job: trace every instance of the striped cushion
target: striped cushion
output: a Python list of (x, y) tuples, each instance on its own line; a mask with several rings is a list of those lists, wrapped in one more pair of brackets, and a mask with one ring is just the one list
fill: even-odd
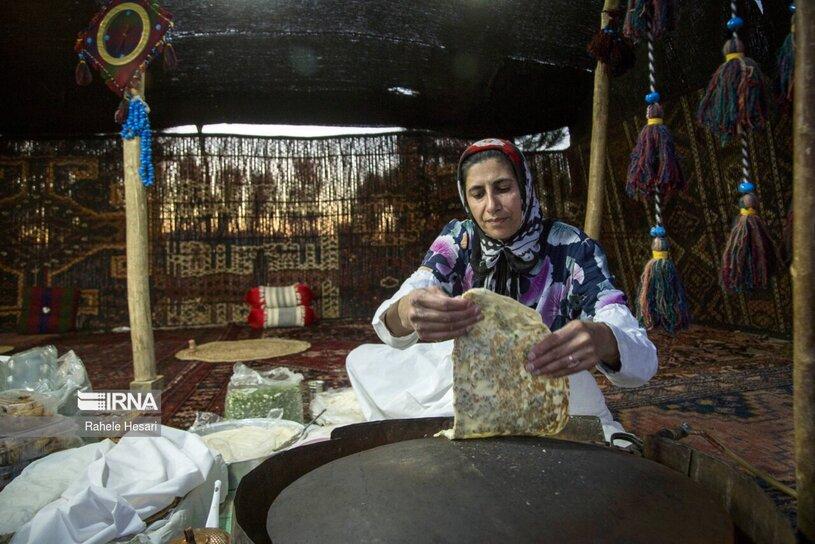
[(26, 334), (49, 333), (61, 333), (76, 329), (76, 317), (80, 299), (80, 290), (76, 288), (42, 287), (32, 287), (26, 289), (23, 296), (23, 302), (18, 329), (20, 333)]

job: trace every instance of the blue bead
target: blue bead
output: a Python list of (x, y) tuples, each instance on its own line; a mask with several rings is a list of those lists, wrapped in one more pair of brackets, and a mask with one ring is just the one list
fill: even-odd
[(105, 34), (103, 38), (105, 42), (109, 41), (110, 37), (108, 34)]
[(646, 103), (650, 104), (654, 104), (659, 102), (661, 97), (660, 98), (660, 94), (656, 91), (652, 91), (645, 95), (645, 99)]
[(755, 191), (755, 185), (747, 180), (743, 180), (738, 187), (739, 193), (744, 194), (751, 193)]
[(727, 28), (732, 31), (736, 30), (742, 27), (744, 23), (743, 18), (736, 16), (727, 21)]
[(87, 37), (86, 39), (86, 43), (88, 44), (92, 44), (93, 43), (93, 39), (91, 37)]
[(155, 26), (155, 30), (159, 31), (160, 29), (161, 31), (161, 26), (160, 24), (156, 24)]
[(788, 7), (789, 10), (793, 15), (796, 11), (796, 7), (794, 3), (791, 3)]
[(659, 225), (652, 227), (650, 230), (650, 235), (653, 237), (665, 237), (666, 233), (666, 231), (664, 227), (660, 225)]

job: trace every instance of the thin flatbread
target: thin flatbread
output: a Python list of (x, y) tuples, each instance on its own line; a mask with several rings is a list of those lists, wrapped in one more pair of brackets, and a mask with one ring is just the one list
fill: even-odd
[(484, 317), (471, 331), (455, 340), (453, 354), (454, 429), (443, 434), (454, 439), (509, 435), (543, 436), (556, 434), (562, 430), (568, 421), (568, 379), (532, 375), (525, 368), (530, 348), (550, 332), (538, 312), (508, 297), (496, 294), (483, 288), (468, 290), (463, 296), (479, 306)]

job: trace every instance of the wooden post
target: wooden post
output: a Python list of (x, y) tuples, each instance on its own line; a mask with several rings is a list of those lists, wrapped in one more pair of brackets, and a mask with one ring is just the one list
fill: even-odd
[(815, 0), (796, 1), (797, 11), (794, 17), (795, 45), (793, 125), (793, 258), (791, 270), (793, 293), (793, 361), (796, 476), (798, 496), (798, 526), (802, 542), (815, 542), (815, 275), (815, 253), (812, 248), (815, 237), (815, 155), (815, 45)]
[[(603, 207), (607, 140), (607, 132), (610, 88), (610, 71), (604, 63), (598, 61), (595, 72), (594, 83), (592, 125), (586, 211), (584, 230), (591, 238), (598, 240), (600, 236)], [(605, 27), (609, 20), (608, 11), (618, 9), (620, 0), (605, 0), (601, 17), (601, 28)]]
[[(134, 371), (134, 379), (130, 384), (130, 389), (136, 391), (162, 389), (164, 377), (156, 375), (153, 331), (152, 327), (149, 281), (148, 227), (146, 187), (142, 184), (138, 171), (140, 162), (140, 137), (129, 140), (123, 140), (126, 230), (127, 291)], [(139, 95), (144, 96), (146, 74), (143, 74), (137, 90)]]

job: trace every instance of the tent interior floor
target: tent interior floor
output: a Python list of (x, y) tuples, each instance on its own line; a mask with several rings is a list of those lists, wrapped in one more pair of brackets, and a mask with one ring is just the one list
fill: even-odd
[[(750, 462), (789, 485), (795, 485), (792, 403), (792, 347), (790, 341), (754, 334), (697, 325), (674, 337), (658, 332), (650, 334), (659, 352), (660, 370), (646, 386), (628, 390), (611, 387), (603, 377), (598, 379), (613, 414), (627, 430), (642, 436), (686, 422), (693, 428), (709, 431)], [(176, 360), (174, 354), (193, 339), (200, 345), (206, 342), (275, 336), (305, 340), (311, 343), (311, 349), (295, 355), (246, 363), (253, 368), (264, 369), (283, 365), (304, 374), (305, 378), (326, 380), (326, 387), (349, 386), (344, 364), (347, 353), (359, 344), (379, 341), (367, 320), (327, 320), (308, 328), (269, 329), (261, 332), (239, 325), (211, 328), (155, 330), (155, 348), (158, 373), (164, 376), (165, 389), (162, 398), (163, 423), (185, 429), (193, 422), (197, 411), (221, 412), (233, 365)], [(38, 345), (55, 344), (60, 354), (72, 348), (85, 364), (94, 389), (127, 389), (133, 377), (129, 333), (101, 333), (76, 332), (62, 335), (28, 336), (0, 333), (0, 344), (15, 345), (15, 352)], [(795, 502), (782, 494), (768, 491), (782, 510), (793, 518)], [(701, 438), (691, 436), (684, 440), (703, 451), (714, 454), (719, 453)]]

